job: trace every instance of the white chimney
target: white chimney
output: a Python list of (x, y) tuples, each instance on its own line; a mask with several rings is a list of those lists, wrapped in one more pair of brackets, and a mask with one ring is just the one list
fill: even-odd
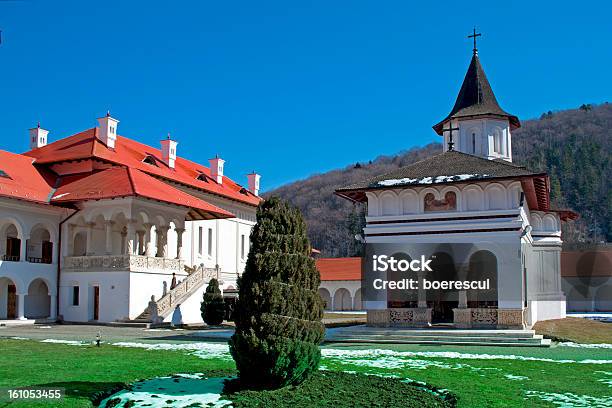
[(99, 127), (97, 133), (97, 138), (109, 148), (114, 149), (117, 136), (117, 126), (119, 122), (118, 120), (111, 117), (109, 112), (107, 112), (106, 116), (97, 119), (99, 123)]
[(253, 171), (253, 172), (247, 175), (248, 181), (248, 190), (255, 195), (258, 196), (261, 176)]
[(222, 184), (222, 181), (224, 169), (224, 160), (220, 158), (216, 154), (215, 158), (209, 159), (211, 175), (212, 178), (215, 179), (218, 184)]
[(36, 128), (29, 129), (30, 141), (30, 149), (34, 149), (42, 147), (47, 144), (47, 136), (49, 131), (44, 129), (40, 127), (40, 123), (39, 122)]
[(176, 147), (178, 143), (170, 138), (170, 134), (168, 134), (167, 138), (161, 141), (161, 147), (162, 161), (167, 164), (169, 168), (175, 169), (176, 151)]

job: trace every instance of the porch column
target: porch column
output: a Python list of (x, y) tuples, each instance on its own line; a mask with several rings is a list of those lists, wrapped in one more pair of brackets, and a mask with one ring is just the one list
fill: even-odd
[[(467, 291), (465, 290), (460, 290), (458, 293), (458, 308), (463, 309), (467, 308)], [(463, 281), (467, 279), (469, 268), (469, 264), (459, 265), (458, 274), (459, 280)]]
[(126, 229), (122, 229), (122, 230), (120, 233), (121, 237), (120, 250), (120, 255), (124, 255), (127, 254), (127, 231)]
[(170, 227), (166, 225), (162, 226), (156, 226), (157, 236), (157, 252), (156, 256), (158, 257), (167, 258), (168, 252), (167, 237), (167, 233)]
[(27, 242), (29, 238), (30, 237), (25, 236), (21, 238), (20, 245), (20, 257), (19, 261), (23, 262), (27, 262)]
[(417, 292), (418, 298), (418, 308), (427, 308), (426, 291), (423, 286), (422, 282), (425, 277), (425, 273), (423, 271), (419, 271), (418, 270), (417, 275), (419, 281), (418, 294)]
[(57, 305), (56, 300), (56, 296), (54, 295), (49, 295), (50, 297), (50, 313), (49, 318), (52, 319), (56, 319), (57, 317), (57, 311), (56, 307)]
[(26, 320), (25, 315), (25, 298), (26, 294), (24, 293), (22, 294), (18, 294), (17, 297), (17, 320)]
[(182, 249), (182, 238), (184, 231), (185, 233), (185, 228), (175, 227), (175, 231), (177, 235), (177, 254), (176, 259), (180, 259), (179, 260), (183, 258)]
[(144, 239), (145, 231), (143, 230), (138, 230), (136, 231), (137, 237), (137, 254), (139, 255), (143, 255), (146, 253), (146, 249), (144, 246)]
[(86, 235), (87, 233), (86, 251), (86, 255), (89, 256), (93, 255), (93, 229), (95, 225), (95, 222), (90, 222), (86, 224), (87, 228)]
[(136, 246), (136, 238), (135, 225), (136, 221), (134, 220), (128, 220), (127, 225), (127, 248), (126, 253), (127, 255), (131, 255), (135, 254)]
[(152, 257), (154, 256), (154, 248), (153, 244), (152, 239), (151, 229), (154, 224), (150, 223), (144, 223), (143, 226), (145, 227), (144, 242), (144, 252), (143, 254), (147, 256)]
[(112, 226), (113, 226), (115, 222), (111, 220), (106, 220), (105, 222), (106, 236), (106, 247), (105, 253), (108, 255), (112, 254), (113, 250), (112, 249)]

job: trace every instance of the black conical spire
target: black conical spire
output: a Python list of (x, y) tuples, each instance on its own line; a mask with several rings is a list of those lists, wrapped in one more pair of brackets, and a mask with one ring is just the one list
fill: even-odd
[(520, 121), (517, 117), (506, 112), (500, 107), (498, 103), (480, 62), (476, 49), (475, 49), (469, 66), (454, 106), (450, 113), (440, 122), (432, 127), (438, 134), (442, 135), (443, 131), (443, 124), (450, 119), (465, 118), (487, 115), (507, 117), (512, 128), (520, 127)]

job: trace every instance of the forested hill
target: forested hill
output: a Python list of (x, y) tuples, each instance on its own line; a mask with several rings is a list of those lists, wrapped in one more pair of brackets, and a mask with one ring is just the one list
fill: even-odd
[[(564, 225), (564, 241), (569, 244), (593, 243), (612, 240), (612, 192), (610, 188), (612, 175), (612, 104), (605, 103), (601, 105), (584, 105), (577, 109), (545, 113), (538, 119), (524, 121), (521, 128), (512, 133), (513, 160), (533, 170), (545, 170), (550, 174), (552, 203), (553, 208), (572, 208), (581, 214), (581, 220)], [(359, 163), (282, 186), (265, 194), (265, 196), (277, 195), (288, 200), (302, 210), (309, 229), (309, 234), (313, 247), (321, 250), (323, 256), (338, 257), (354, 255), (356, 248), (354, 237), (362, 222), (362, 209), (334, 194), (335, 189), (396, 169), (441, 152), (441, 144), (433, 143), (426, 146), (403, 151), (394, 156), (380, 156), (367, 163)]]

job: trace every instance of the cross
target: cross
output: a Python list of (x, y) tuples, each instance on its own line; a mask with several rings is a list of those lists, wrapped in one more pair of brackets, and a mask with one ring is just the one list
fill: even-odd
[(473, 34), (470, 35), (466, 38), (473, 38), (473, 53), (476, 54), (477, 54), (477, 45), (476, 43), (477, 37), (481, 36), (482, 34), (476, 32), (476, 28), (474, 26), (473, 30)]
[(443, 127), (443, 132), (449, 132), (449, 138), (448, 147), (448, 151), (452, 151), (454, 150), (453, 145), (454, 147), (453, 136), (453, 131), (456, 131), (460, 129), (457, 127), (452, 128), (452, 121), (449, 121), (449, 127), (445, 129)]

